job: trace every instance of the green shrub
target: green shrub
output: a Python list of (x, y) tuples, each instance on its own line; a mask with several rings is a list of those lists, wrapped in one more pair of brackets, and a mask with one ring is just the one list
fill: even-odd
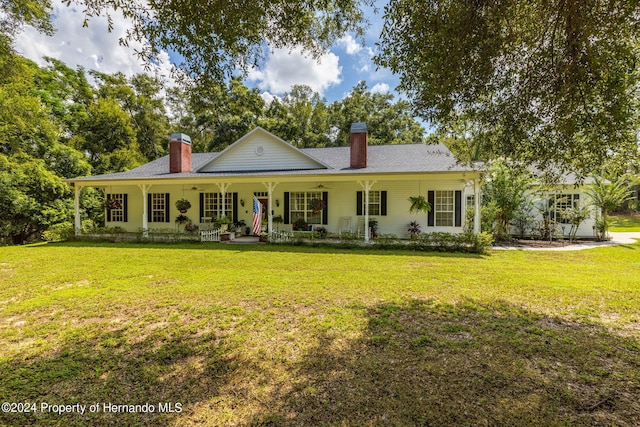
[(440, 232), (420, 234), (411, 246), (416, 250), (448, 252), (462, 252), (484, 254), (490, 248), (493, 242), (493, 238), (492, 234), (485, 232), (478, 234), (468, 233), (460, 234)]
[(69, 222), (65, 222), (53, 225), (43, 232), (43, 240), (50, 242), (56, 242), (65, 241), (74, 235), (74, 225)]

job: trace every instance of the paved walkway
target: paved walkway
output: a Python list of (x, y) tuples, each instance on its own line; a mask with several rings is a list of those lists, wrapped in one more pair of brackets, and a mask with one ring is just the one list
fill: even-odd
[(562, 251), (581, 250), (599, 247), (632, 244), (640, 240), (640, 232), (609, 232), (611, 239), (607, 241), (600, 241), (586, 242), (574, 244), (566, 244), (565, 246), (557, 247), (524, 247), (508, 246), (494, 247), (491, 249), (502, 250), (526, 250), (549, 251)]

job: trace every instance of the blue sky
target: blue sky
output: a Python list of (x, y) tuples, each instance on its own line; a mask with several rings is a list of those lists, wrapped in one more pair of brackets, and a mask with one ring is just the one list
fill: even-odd
[[(265, 99), (275, 96), (281, 96), (296, 84), (306, 84), (326, 98), (329, 103), (343, 98), (359, 81), (364, 80), (372, 91), (393, 94), (399, 80), (387, 70), (378, 70), (371, 59), (382, 24), (381, 17), (370, 12), (371, 27), (367, 33), (364, 47), (349, 34), (338, 40), (326, 54), (317, 63), (298, 49), (275, 50), (260, 68), (251, 70), (245, 80), (245, 84), (259, 89)], [(88, 28), (83, 28), (83, 14), (80, 8), (68, 7), (59, 0), (53, 0), (56, 32), (52, 38), (26, 27), (16, 40), (15, 47), (19, 53), (40, 64), (44, 64), (43, 56), (50, 56), (61, 60), (74, 69), (78, 66), (107, 73), (122, 72), (128, 76), (143, 72), (155, 73), (169, 78), (172, 56), (165, 52), (162, 56), (162, 64), (147, 71), (134, 52), (138, 46), (133, 43), (127, 48), (119, 45), (118, 39), (124, 36), (128, 27), (126, 21), (114, 13), (115, 29), (108, 33), (106, 19), (92, 19)]]

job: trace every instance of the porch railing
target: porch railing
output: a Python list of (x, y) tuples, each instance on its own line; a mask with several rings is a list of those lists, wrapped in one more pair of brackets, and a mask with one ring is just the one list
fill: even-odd
[(220, 242), (220, 229), (214, 229), (212, 230), (204, 230), (200, 231), (200, 238), (201, 242)]
[(272, 243), (286, 243), (291, 241), (293, 237), (293, 233), (289, 232), (281, 231), (274, 231), (270, 234), (269, 238), (269, 242)]

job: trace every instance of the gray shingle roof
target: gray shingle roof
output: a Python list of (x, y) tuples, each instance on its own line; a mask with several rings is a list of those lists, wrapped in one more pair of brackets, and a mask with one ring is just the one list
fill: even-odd
[(332, 147), (300, 149), (303, 153), (327, 165), (326, 169), (290, 170), (273, 171), (263, 170), (235, 172), (204, 173), (198, 171), (216, 157), (220, 153), (192, 153), (192, 172), (169, 174), (169, 156), (163, 157), (126, 172), (71, 179), (70, 181), (101, 180), (155, 179), (166, 178), (209, 177), (219, 176), (230, 177), (234, 176), (295, 175), (339, 175), (354, 174), (427, 173), (458, 172), (478, 170), (467, 166), (459, 165), (449, 149), (443, 145), (409, 144), (405, 145), (369, 145), (368, 150), (368, 167), (361, 169), (354, 169), (350, 167), (350, 147)]

